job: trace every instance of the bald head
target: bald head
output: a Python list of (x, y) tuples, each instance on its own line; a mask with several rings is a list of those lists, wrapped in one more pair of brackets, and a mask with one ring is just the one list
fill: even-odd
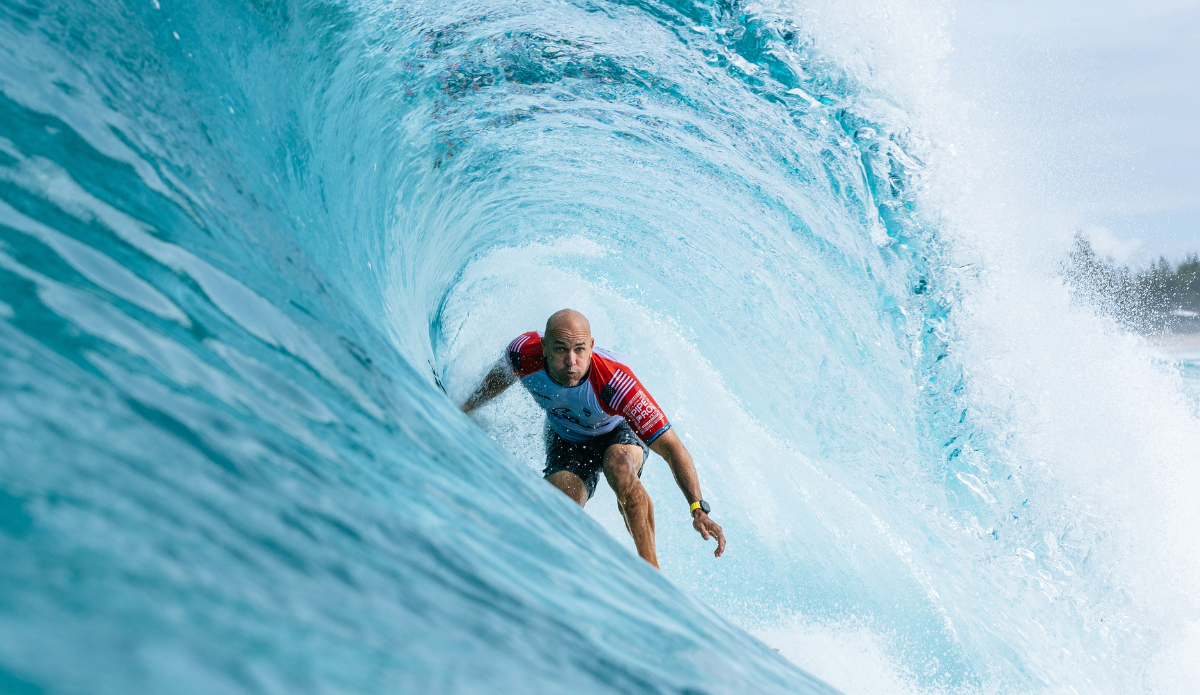
[(561, 332), (584, 335), (591, 339), (590, 322), (580, 313), (571, 309), (563, 309), (551, 315), (547, 321), (545, 329), (545, 337), (549, 339)]
[(548, 374), (555, 382), (568, 387), (573, 387), (582, 381), (590, 368), (593, 344), (589, 321), (580, 313), (570, 309), (563, 309), (551, 315), (547, 322), (544, 334), (543, 348)]

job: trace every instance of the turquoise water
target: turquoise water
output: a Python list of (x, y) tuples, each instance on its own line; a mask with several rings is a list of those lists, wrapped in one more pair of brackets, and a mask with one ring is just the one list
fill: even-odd
[[(0, 4), (0, 570), (0, 693), (258, 692), (832, 692), (964, 692), (1171, 691), (1196, 642), (1197, 610), (1178, 567), (1197, 558), (1185, 522), (1198, 508), (1176, 483), (1198, 431), (1170, 372), (1085, 312), (1059, 319), (1029, 307), (1063, 308), (1062, 287), (993, 249), (947, 212), (935, 124), (881, 77), (903, 71), (882, 50), (850, 60), (837, 48), (838, 22), (798, 7), (676, 2), (92, 2), (9, 0)], [(643, 479), (657, 505), (661, 575), (635, 558), (606, 488), (583, 512), (540, 479), (540, 416), (517, 389), (469, 420), (455, 407), (509, 339), (567, 305), (590, 317), (598, 343), (627, 357), (696, 457), (702, 484), (731, 545), (719, 561), (688, 526), (686, 508), (662, 460), (653, 459)], [(1093, 349), (1070, 362), (1067, 334)], [(866, 4), (868, 19), (893, 10)]]
[(1186, 387), (1193, 395), (1194, 400), (1200, 403), (1200, 355), (1192, 354), (1187, 358), (1180, 360), (1180, 370), (1185, 382)]
[(1182, 386), (1181, 390), (1189, 399), (1193, 406), (1194, 412), (1200, 415), (1200, 350), (1192, 349), (1177, 349), (1160, 352), (1161, 357), (1174, 366), (1178, 371)]

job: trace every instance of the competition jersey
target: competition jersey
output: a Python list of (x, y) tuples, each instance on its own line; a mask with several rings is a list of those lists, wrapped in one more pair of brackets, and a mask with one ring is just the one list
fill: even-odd
[(581, 441), (610, 432), (624, 419), (643, 442), (650, 444), (671, 427), (662, 410), (628, 367), (609, 351), (594, 348), (590, 369), (585, 378), (575, 387), (563, 387), (554, 382), (546, 373), (541, 333), (532, 331), (518, 336), (507, 348), (508, 362), (525, 387), (548, 415), (550, 424), (559, 435), (570, 441)]

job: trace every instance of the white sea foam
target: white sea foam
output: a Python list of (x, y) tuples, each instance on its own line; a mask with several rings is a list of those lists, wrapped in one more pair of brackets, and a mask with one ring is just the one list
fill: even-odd
[[(751, 630), (758, 638), (797, 665), (844, 692), (859, 695), (940, 695), (950, 692), (943, 688), (921, 686), (912, 670), (907, 666), (895, 644), (885, 635), (872, 631), (869, 621), (849, 619), (830, 623), (811, 621), (798, 614), (790, 618)], [(975, 689), (959, 688), (954, 693), (966, 695)]]
[[(1181, 383), (1174, 369), (1152, 355), (1144, 340), (1124, 334), (1108, 320), (1093, 316), (1089, 307), (1073, 305), (1055, 272), (1055, 262), (1079, 225), (1075, 200), (1057, 200), (1029, 186), (1033, 178), (1021, 169), (1031, 158), (1008, 156), (1023, 144), (1015, 124), (982, 116), (966, 97), (943, 88), (919, 94), (920, 113), (937, 115), (920, 124), (939, 145), (928, 154), (930, 191), (921, 199), (930, 221), (939, 224), (952, 251), (951, 265), (966, 269), (947, 294), (953, 297), (951, 355), (963, 365), (968, 390), (964, 400), (976, 419), (1000, 436), (991, 474), (1011, 473), (1022, 481), (1035, 522), (1016, 534), (1040, 539), (1042, 552), (1061, 561), (1060, 593), (1051, 590), (1051, 602), (1066, 599), (1078, 612), (1084, 632), (1102, 635), (1088, 651), (1043, 661), (1045, 678), (1052, 688), (1083, 685), (1073, 678), (1081, 660), (1104, 662), (1108, 681), (1091, 685), (1116, 691), (1181, 692), (1195, 679), (1200, 658), (1195, 626), (1200, 607), (1189, 581), (1200, 569), (1200, 424), (1180, 390)], [(1043, 153), (1074, 178), (1087, 181), (1089, 154), (1054, 150)], [(936, 84), (936, 74), (920, 55), (911, 60), (892, 53), (906, 68)], [(879, 39), (877, 24), (863, 28), (868, 46)]]

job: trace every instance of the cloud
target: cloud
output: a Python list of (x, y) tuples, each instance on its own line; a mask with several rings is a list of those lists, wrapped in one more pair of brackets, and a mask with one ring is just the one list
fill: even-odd
[(1114, 235), (1109, 228), (1101, 226), (1091, 226), (1081, 230), (1090, 241), (1097, 254), (1102, 257), (1112, 257), (1117, 263), (1126, 263), (1132, 253), (1142, 246), (1143, 240), (1136, 238), (1123, 240)]

